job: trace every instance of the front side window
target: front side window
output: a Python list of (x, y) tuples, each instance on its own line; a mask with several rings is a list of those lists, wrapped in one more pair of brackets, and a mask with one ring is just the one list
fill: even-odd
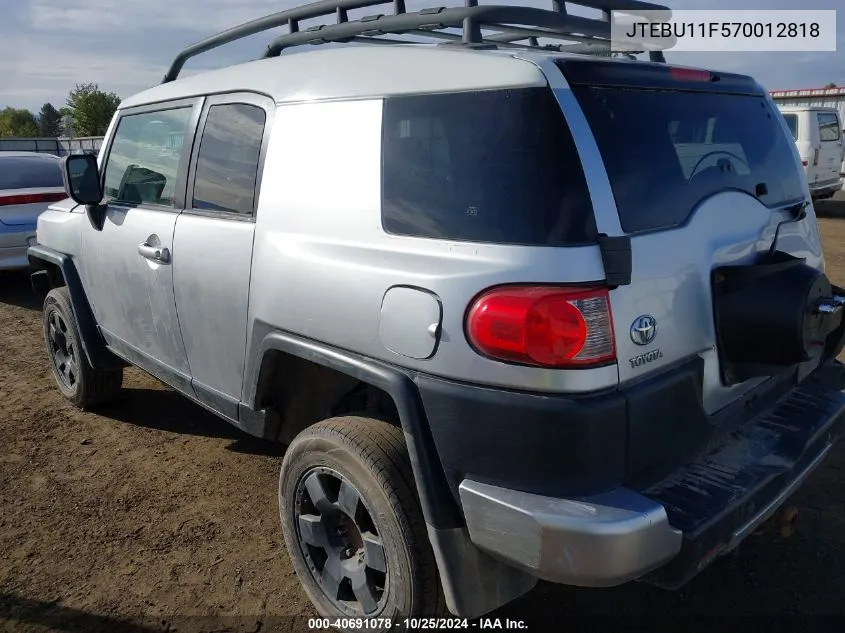
[(822, 142), (829, 141), (839, 141), (840, 137), (840, 132), (838, 119), (836, 115), (832, 113), (817, 113), (820, 135), (820, 139)]
[(385, 99), (383, 116), (382, 197), (382, 222), (385, 232), (399, 235), (448, 240), (509, 244), (554, 246), (585, 243), (596, 240), (595, 218), (581, 163), (562, 111), (548, 88), (528, 88), (444, 94), (396, 96)]
[(253, 213), (257, 175), (266, 116), (262, 108), (247, 104), (220, 104), (210, 108), (200, 144), (198, 156), (192, 206), (196, 209), (249, 215)]
[(184, 142), (191, 116), (192, 106), (125, 116), (121, 118), (115, 133), (105, 168), (105, 180), (104, 189), (106, 199), (129, 204), (149, 204), (173, 207), (179, 165), (184, 147)]

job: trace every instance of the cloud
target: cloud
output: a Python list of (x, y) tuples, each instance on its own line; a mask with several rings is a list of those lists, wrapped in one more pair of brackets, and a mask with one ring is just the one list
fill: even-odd
[[(62, 106), (69, 90), (78, 82), (97, 82), (100, 87), (126, 97), (159, 82), (172, 59), (182, 48), (202, 38), (246, 21), (304, 3), (296, 0), (6, 0), (0, 30), (0, 107), (11, 105), (37, 110), (46, 100)], [(845, 68), (842, 51), (845, 46), (845, 21), (839, 20), (839, 53), (766, 53), (754, 54), (698, 53), (675, 53), (668, 56), (671, 62), (751, 74), (769, 88), (790, 88), (823, 85), (830, 81), (845, 86)], [(275, 32), (266, 32), (197, 57), (186, 65), (185, 73), (226, 65), (258, 57)], [(745, 0), (743, 8), (793, 8), (794, 0)], [(665, 0), (674, 9), (701, 8), (701, 0)], [(501, 0), (513, 4), (545, 6), (552, 0)], [(388, 7), (376, 7), (350, 12), (350, 19), (381, 11)], [(430, 0), (407, 0), (408, 10), (416, 10), (432, 4)], [(736, 0), (718, 0), (707, 5), (731, 8)], [(821, 0), (832, 8), (838, 0)], [(449, 0), (448, 6), (460, 4), (460, 0)], [(481, 0), (482, 4), (500, 0)]]

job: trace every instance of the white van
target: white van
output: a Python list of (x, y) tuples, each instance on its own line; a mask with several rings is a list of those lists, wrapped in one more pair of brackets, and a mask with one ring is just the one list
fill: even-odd
[(845, 177), (845, 138), (843, 138), (843, 124), (835, 107), (779, 106), (796, 143), (808, 181), (811, 193), (814, 198), (827, 198), (843, 188), (843, 177)]

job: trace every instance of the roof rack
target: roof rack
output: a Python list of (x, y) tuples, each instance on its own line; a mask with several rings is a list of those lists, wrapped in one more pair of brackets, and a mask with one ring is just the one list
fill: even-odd
[[(163, 84), (175, 80), (186, 62), (195, 56), (240, 39), (278, 27), (287, 26), (288, 32), (277, 37), (268, 45), (263, 57), (276, 57), (285, 49), (306, 44), (363, 42), (379, 44), (412, 44), (416, 41), (381, 37), (385, 35), (411, 35), (443, 40), (447, 43), (474, 47), (535, 49), (594, 54), (610, 54), (610, 26), (611, 10), (635, 14), (644, 11), (670, 11), (667, 7), (640, 0), (552, 0), (552, 9), (505, 5), (478, 6), (478, 0), (465, 0), (464, 6), (429, 8), (414, 12), (406, 11), (405, 0), (320, 0), (315, 2), (261, 17), (207, 38), (188, 47), (177, 55), (163, 79)], [(392, 4), (392, 13), (371, 15), (355, 20), (348, 20), (348, 11)], [(601, 11), (601, 18), (589, 18), (569, 14), (567, 4)], [(316, 25), (300, 31), (301, 21), (335, 15), (336, 23)], [(648, 51), (651, 61), (664, 61), (662, 51)], [(568, 42), (568, 44), (539, 44), (539, 38)]]

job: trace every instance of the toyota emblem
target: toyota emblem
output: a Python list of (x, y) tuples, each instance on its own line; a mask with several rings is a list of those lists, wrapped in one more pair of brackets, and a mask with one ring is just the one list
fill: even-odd
[(641, 315), (634, 320), (630, 329), (630, 336), (632, 341), (638, 345), (649, 345), (655, 338), (657, 333), (656, 320), (652, 315)]

